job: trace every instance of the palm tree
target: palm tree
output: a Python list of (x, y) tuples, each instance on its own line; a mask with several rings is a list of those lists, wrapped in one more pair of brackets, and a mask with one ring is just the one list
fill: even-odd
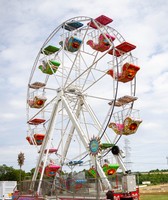
[(24, 153), (20, 152), (18, 155), (18, 160), (17, 158), (18, 164), (20, 167), (20, 183), (21, 181), (21, 167), (23, 166), (25, 158), (24, 155)]

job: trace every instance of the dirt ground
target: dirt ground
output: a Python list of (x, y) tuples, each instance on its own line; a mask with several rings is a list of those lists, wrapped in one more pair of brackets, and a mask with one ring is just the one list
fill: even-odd
[(167, 194), (168, 194), (168, 184), (164, 184), (160, 185), (150, 186), (151, 185), (140, 187), (142, 186), (139, 187), (140, 193), (141, 194), (164, 194), (162, 193)]

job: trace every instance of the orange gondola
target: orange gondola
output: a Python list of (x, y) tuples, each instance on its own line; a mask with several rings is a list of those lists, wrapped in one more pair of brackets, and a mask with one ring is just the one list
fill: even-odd
[(121, 82), (125, 83), (130, 81), (133, 80), (137, 72), (140, 68), (140, 67), (133, 64), (127, 63), (125, 63), (122, 68), (122, 69), (121, 73), (117, 74), (116, 75), (113, 69), (108, 70), (107, 74), (111, 75), (114, 78)]

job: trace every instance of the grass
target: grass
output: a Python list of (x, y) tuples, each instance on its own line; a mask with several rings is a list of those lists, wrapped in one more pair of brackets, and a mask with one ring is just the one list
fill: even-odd
[(168, 200), (168, 195), (167, 194), (165, 195), (140, 195), (140, 200)]

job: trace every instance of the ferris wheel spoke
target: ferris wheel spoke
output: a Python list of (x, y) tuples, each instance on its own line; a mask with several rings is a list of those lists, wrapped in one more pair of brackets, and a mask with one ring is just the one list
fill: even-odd
[(66, 88), (70, 86), (71, 85), (76, 81), (82, 76), (90, 70), (88, 69), (91, 69), (95, 64), (96, 63), (104, 57), (107, 53), (108, 52), (104, 53), (101, 57), (100, 55), (100, 58), (99, 58), (87, 68), (79, 75), (71, 82), (64, 88)]

